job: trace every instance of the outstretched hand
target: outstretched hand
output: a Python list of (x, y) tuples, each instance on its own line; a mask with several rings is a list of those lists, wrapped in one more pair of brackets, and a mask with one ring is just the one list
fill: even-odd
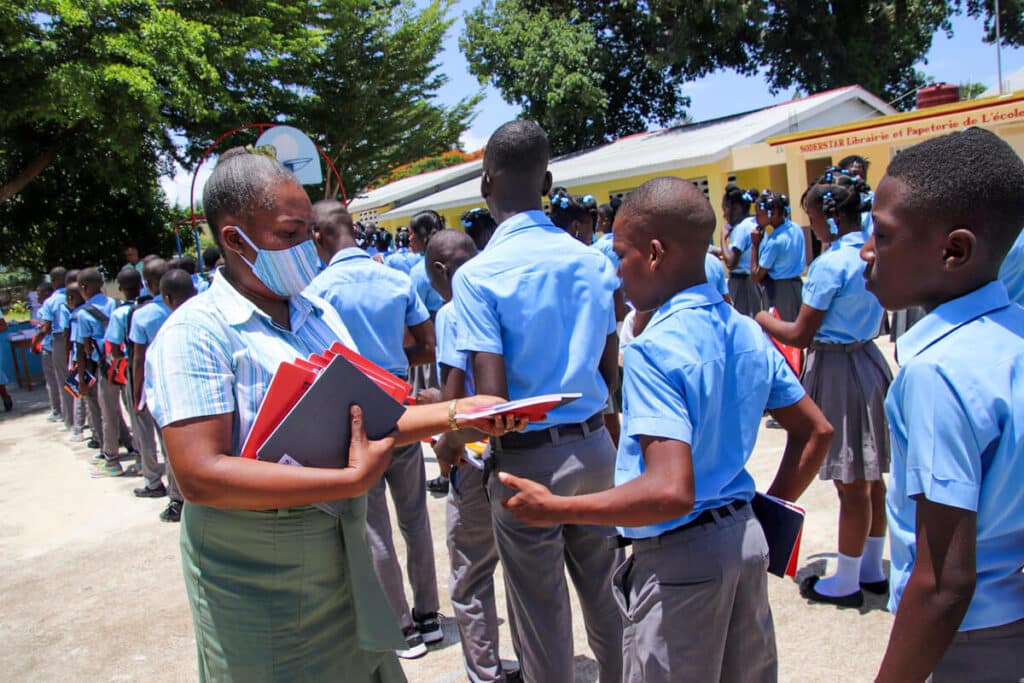
[[(500, 415), (492, 417), (470, 420), (458, 419), (458, 425), (460, 429), (474, 429), (493, 437), (499, 437), (511, 431), (520, 431), (528, 425), (529, 420), (524, 418), (516, 418), (510, 415)], [(484, 409), (507, 401), (505, 399), (497, 396), (477, 395), (459, 399), (458, 407), (459, 411), (469, 413), (476, 409)]]
[(551, 494), (549, 489), (538, 483), (528, 479), (517, 477), (503, 472), (498, 474), (499, 480), (506, 486), (517, 492), (513, 495), (501, 501), (502, 506), (508, 510), (520, 520), (532, 526), (550, 526), (564, 521), (564, 515), (561, 511), (561, 503), (565, 498)]

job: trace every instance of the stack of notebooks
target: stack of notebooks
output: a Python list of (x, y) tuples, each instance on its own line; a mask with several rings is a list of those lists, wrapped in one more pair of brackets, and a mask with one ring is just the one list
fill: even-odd
[(763, 493), (757, 492), (751, 504), (752, 510), (762, 526), (769, 549), (769, 572), (780, 577), (796, 575), (799, 550), (805, 513), (804, 509), (788, 501)]

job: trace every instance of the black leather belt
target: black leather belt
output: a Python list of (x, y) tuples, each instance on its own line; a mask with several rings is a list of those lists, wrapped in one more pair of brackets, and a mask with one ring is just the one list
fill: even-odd
[(750, 273), (744, 273), (732, 272), (728, 275), (730, 279), (750, 279)]
[(747, 501), (734, 501), (716, 509), (706, 510), (689, 522), (681, 526), (665, 532), (657, 537), (649, 539), (633, 539), (620, 536), (613, 537), (611, 541), (614, 548), (622, 548), (632, 545), (636, 542), (651, 541), (658, 539), (663, 539), (690, 529), (705, 525), (716, 521), (715, 512), (721, 517), (731, 517), (734, 512), (738, 512), (748, 505)]
[(603, 411), (590, 417), (585, 422), (557, 425), (547, 429), (521, 433), (509, 433), (502, 437), (495, 437), (491, 439), (492, 451), (496, 452), (506, 450), (530, 450), (554, 443), (556, 439), (560, 440), (570, 437), (582, 437), (602, 429), (605, 425)]

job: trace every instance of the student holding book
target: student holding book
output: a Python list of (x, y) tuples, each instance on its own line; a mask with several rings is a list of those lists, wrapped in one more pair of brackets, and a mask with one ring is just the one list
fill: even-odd
[[(455, 414), (502, 402), (498, 397), (473, 397), (453, 403), (408, 408), (394, 436), (373, 442), (366, 440), (360, 408), (351, 409), (352, 439), (347, 466), (338, 470), (298, 467), (238, 457), (275, 370), (282, 363), (323, 351), (336, 341), (355, 347), (337, 313), (322, 300), (301, 294), (317, 271), (317, 254), (311, 238), (312, 214), (309, 198), (295, 177), (275, 160), (237, 148), (222, 155), (204, 190), (204, 210), (226, 262), (206, 293), (187, 302), (167, 320), (149, 351), (146, 364), (146, 394), (186, 502), (183, 510), (181, 536), (183, 571), (193, 613), (201, 680), (238, 681), (315, 680), (400, 681), (405, 679), (393, 651), (406, 645), (375, 575), (365, 537), (366, 493), (385, 472), (394, 443), (411, 443), (440, 432), (470, 426), (501, 434), (507, 429), (503, 419), (466, 422)], [(313, 502), (349, 499), (336, 517), (311, 506)]]
[(503, 507), (527, 525), (620, 525), (620, 545), (632, 547), (632, 555), (615, 573), (612, 590), (626, 625), (623, 640), (624, 680), (636, 683), (695, 681), (774, 681), (778, 675), (775, 638), (767, 591), (768, 545), (751, 507), (755, 483), (744, 467), (754, 447), (762, 412), (768, 408), (789, 434), (779, 470), (767, 493), (794, 501), (811, 482), (827, 450), (833, 430), (755, 322), (732, 308), (706, 279), (704, 255), (715, 224), (714, 213), (706, 197), (688, 181), (663, 176), (645, 183), (626, 198), (616, 218), (614, 243), (627, 296), (641, 312), (655, 311), (644, 331), (625, 348), (623, 433), (618, 452), (615, 489), (575, 496), (556, 495), (530, 477), (500, 473)]

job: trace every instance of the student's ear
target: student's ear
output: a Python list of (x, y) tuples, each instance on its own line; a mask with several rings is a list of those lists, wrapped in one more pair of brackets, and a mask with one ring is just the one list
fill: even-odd
[(654, 239), (649, 242), (649, 259), (650, 269), (653, 271), (659, 268), (664, 258), (664, 247), (660, 240)]
[(480, 193), (482, 198), (486, 200), (491, 193), (491, 187), (492, 181), (488, 171), (483, 171), (481, 178), (481, 186)]
[(544, 197), (548, 196), (551, 190), (553, 183), (553, 177), (550, 171), (546, 171), (543, 184), (541, 190), (541, 196)]
[(954, 230), (947, 235), (943, 253), (943, 261), (947, 270), (952, 270), (964, 267), (970, 263), (977, 246), (977, 237), (969, 228), (959, 228)]
[(247, 244), (233, 225), (225, 225), (220, 228), (221, 232), (221, 242), (226, 249), (244, 257), (244, 253), (248, 245)]

